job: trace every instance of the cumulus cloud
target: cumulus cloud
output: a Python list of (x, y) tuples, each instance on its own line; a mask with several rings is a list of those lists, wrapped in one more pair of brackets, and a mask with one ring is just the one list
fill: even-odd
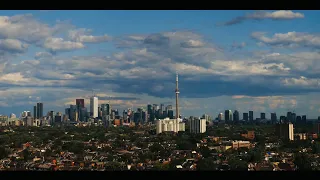
[(1, 38), (10, 39), (16, 39), (27, 42), (28, 43), (34, 43), (40, 41), (57, 33), (62, 29), (65, 27), (61, 22), (61, 24), (59, 23), (54, 26), (50, 26), (35, 19), (32, 14), (25, 14), (23, 15), (19, 15), (8, 17), (10, 16), (0, 16), (0, 36)]
[(317, 34), (311, 34), (298, 32), (278, 33), (274, 34), (272, 37), (267, 37), (265, 32), (253, 32), (251, 36), (256, 40), (262, 43), (273, 46), (286, 47), (303, 47), (316, 48), (320, 48), (320, 36)]
[(14, 39), (4, 39), (0, 40), (0, 50), (5, 51), (7, 51), (15, 53), (22, 53), (26, 51), (28, 47), (28, 45), (26, 44), (21, 42), (21, 41)]
[(319, 88), (320, 86), (320, 80), (318, 79), (309, 79), (303, 76), (302, 76), (298, 78), (287, 78), (283, 79), (283, 83), (288, 86), (300, 86), (302, 88)]
[(44, 43), (43, 45), (44, 47), (45, 48), (53, 52), (62, 51), (68, 51), (77, 49), (81, 49), (85, 47), (81, 42), (78, 42), (66, 41), (62, 38), (47, 38)]
[[(33, 79), (25, 85), (46, 86), (50, 87), (56, 85), (83, 89), (98, 84), (112, 84), (109, 90), (125, 93), (133, 93), (146, 94), (159, 97), (173, 97), (172, 90), (174, 87), (174, 74), (178, 71), (181, 77), (181, 90), (185, 91), (184, 96), (189, 97), (206, 97), (222, 95), (226, 93), (229, 95), (237, 94), (250, 88), (255, 89), (255, 86), (259, 86), (262, 90), (255, 92), (259, 94), (268, 92), (267, 84), (261, 84), (261, 79), (265, 79), (269, 81), (268, 83), (275, 84), (281, 81), (278, 77), (290, 75), (291, 67), (281, 61), (262, 60), (258, 57), (249, 59), (226, 59), (224, 51), (219, 50), (216, 45), (205, 41), (206, 38), (194, 32), (186, 31), (164, 32), (154, 34), (136, 35), (131, 35), (115, 40), (114, 44), (123, 39), (127, 41), (131, 40), (131, 48), (108, 56), (81, 56), (67, 57), (53, 56), (49, 53), (39, 52), (35, 55), (37, 60), (24, 61), (19, 64), (9, 64), (5, 67), (7, 73), (17, 72), (21, 73), (24, 77)], [(204, 87), (203, 93), (197, 93), (199, 85)], [(55, 51), (62, 50), (63, 46), (53, 46)], [(229, 88), (232, 83), (240, 88), (232, 89)], [(192, 88), (188, 84), (195, 84)], [(253, 93), (250, 90), (246, 93)], [(268, 57), (272, 55), (264, 55)]]
[(298, 12), (294, 12), (290, 10), (279, 10), (277, 11), (270, 12), (266, 11), (256, 11), (252, 13), (249, 13), (243, 16), (239, 16), (229, 21), (223, 23), (217, 24), (220, 26), (228, 26), (238, 24), (248, 20), (261, 20), (265, 19), (280, 20), (289, 20), (293, 19), (304, 18), (304, 14)]
[(35, 55), (35, 59), (39, 59), (44, 58), (52, 57), (52, 54), (48, 52), (37, 52)]
[(73, 41), (84, 43), (96, 43), (105, 42), (111, 40), (111, 37), (107, 35), (97, 36), (90, 35), (91, 31), (91, 30), (84, 29), (82, 28), (83, 29), (71, 30), (69, 32), (69, 38)]

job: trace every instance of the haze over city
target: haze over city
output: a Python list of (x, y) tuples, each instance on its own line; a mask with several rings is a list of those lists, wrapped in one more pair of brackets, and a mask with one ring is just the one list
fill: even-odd
[(0, 11), (0, 114), (20, 113), (26, 110), (32, 111), (33, 106), (38, 102), (44, 103), (44, 112), (52, 110), (61, 112), (78, 98), (84, 98), (87, 106), (93, 93), (97, 95), (101, 104), (110, 102), (113, 108), (122, 109), (144, 107), (148, 104), (175, 104), (175, 73), (179, 72), (180, 113), (184, 116), (208, 114), (214, 117), (219, 113), (227, 109), (243, 112), (254, 111), (254, 116), (259, 116), (263, 111), (269, 119), (271, 111), (283, 116), (288, 111), (294, 111), (298, 114), (307, 114), (308, 118), (316, 118), (320, 115), (319, 100), (319, 57), (320, 37), (318, 33), (320, 29), (317, 19), (320, 15), (318, 11), (284, 11), (279, 11)]

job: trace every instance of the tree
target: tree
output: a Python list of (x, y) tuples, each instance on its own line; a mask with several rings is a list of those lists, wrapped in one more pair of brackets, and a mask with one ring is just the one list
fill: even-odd
[(319, 142), (315, 142), (312, 146), (312, 151), (315, 155), (316, 154), (320, 153), (320, 146)]
[(27, 161), (29, 160), (30, 156), (30, 151), (29, 153), (28, 149), (24, 149), (22, 153), (23, 153), (24, 161), (28, 162)]
[(218, 165), (214, 163), (214, 159), (212, 158), (206, 158), (199, 160), (199, 162), (197, 164), (197, 170), (204, 171), (213, 171), (217, 170), (218, 166)]
[(296, 153), (294, 156), (294, 163), (298, 168), (298, 170), (312, 170), (311, 164), (310, 160), (306, 154), (302, 153)]
[(8, 156), (8, 152), (4, 147), (0, 147), (0, 159), (6, 158)]
[(65, 143), (62, 147), (62, 150), (64, 150), (75, 153), (75, 154), (79, 154), (83, 153), (84, 149), (84, 144), (80, 142), (77, 142), (73, 141), (69, 143)]
[(235, 170), (246, 171), (248, 170), (248, 163), (245, 161), (241, 160), (237, 158), (231, 158), (228, 162), (228, 163), (230, 166), (231, 170)]
[(206, 145), (204, 148), (204, 146), (199, 149), (199, 150), (201, 154), (204, 158), (208, 158), (210, 155), (211, 151)]
[(153, 152), (158, 152), (163, 150), (164, 148), (160, 145), (162, 144), (156, 143), (155, 143), (151, 146), (150, 147), (150, 151)]
[(183, 141), (179, 141), (177, 144), (178, 149), (181, 150), (191, 150), (195, 148), (196, 146), (190, 142), (185, 140), (181, 140)]
[(249, 154), (249, 162), (260, 162), (262, 159), (263, 158), (262, 153), (259, 149), (256, 148), (254, 149), (250, 151), (249, 150), (248, 156)]
[(169, 170), (177, 170), (176, 166), (178, 165), (182, 165), (182, 163), (186, 160), (182, 159), (175, 159), (171, 161), (169, 165)]
[(156, 170), (163, 171), (169, 170), (170, 167), (169, 164), (157, 163), (154, 165), (154, 169)]

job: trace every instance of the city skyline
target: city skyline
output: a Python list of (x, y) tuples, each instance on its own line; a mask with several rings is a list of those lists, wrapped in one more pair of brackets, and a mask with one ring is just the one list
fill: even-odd
[(316, 33), (320, 28), (316, 22), (320, 12), (316, 11), (0, 11), (0, 57), (1, 63), (0, 86), (0, 114), (18, 114), (26, 110), (31, 111), (38, 101), (44, 104), (43, 114), (51, 110), (62, 112), (77, 99), (85, 99), (85, 105), (88, 109), (93, 88), (101, 104), (109, 103), (116, 109), (146, 107), (148, 103), (155, 104), (171, 104), (175, 108), (175, 73), (179, 72), (179, 110), (183, 116), (199, 116), (206, 114), (215, 117), (226, 109), (238, 110), (242, 118), (242, 112), (253, 111), (256, 118), (260, 112), (265, 112), (270, 119), (270, 113), (276, 112), (278, 116), (285, 115), (287, 111), (294, 111), (300, 115), (307, 115), (308, 119), (316, 119), (320, 115), (319, 86), (319, 75), (317, 71), (320, 67), (319, 60), (320, 35)]

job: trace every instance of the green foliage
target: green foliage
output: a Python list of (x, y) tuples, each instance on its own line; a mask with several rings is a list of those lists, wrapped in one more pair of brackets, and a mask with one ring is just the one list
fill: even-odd
[(66, 144), (62, 145), (62, 149), (63, 151), (67, 151), (72, 152), (76, 154), (82, 154), (84, 151), (84, 144), (81, 142), (76, 141), (72, 141), (68, 143), (64, 143)]
[(303, 153), (297, 153), (293, 156), (295, 157), (294, 159), (294, 163), (298, 168), (298, 170), (312, 170), (311, 163), (311, 162), (307, 155)]
[(171, 161), (169, 165), (169, 170), (177, 170), (176, 166), (178, 165), (182, 165), (183, 163), (184, 161), (185, 163), (185, 159), (175, 159)]
[(228, 162), (228, 163), (230, 166), (231, 170), (236, 170), (247, 171), (248, 169), (248, 163), (246, 161), (242, 160), (241, 160), (238, 158), (235, 157), (231, 158)]
[(162, 145), (158, 143), (154, 143), (153, 145), (149, 147), (150, 151), (154, 153), (157, 152), (163, 151), (165, 149), (161, 146)]
[(192, 142), (184, 140), (182, 141), (177, 142), (177, 146), (179, 150), (192, 150), (196, 148), (196, 145), (191, 143)]
[(213, 171), (218, 170), (215, 168), (218, 168), (218, 165), (214, 163), (214, 159), (212, 158), (205, 158), (200, 160), (199, 160), (197, 164), (197, 170), (202, 171)]
[(205, 147), (201, 147), (199, 150), (203, 157), (206, 158), (210, 157), (211, 151), (206, 145)]
[(0, 147), (0, 159), (4, 158), (8, 156), (8, 152), (4, 147)]
[(26, 161), (30, 160), (31, 153), (30, 153), (28, 149), (25, 149), (21, 152), (23, 153), (24, 161), (28, 162)]
[(311, 148), (312, 146), (312, 152), (315, 154), (319, 154), (320, 152), (320, 143), (318, 142), (314, 142), (314, 144), (312, 144)]

